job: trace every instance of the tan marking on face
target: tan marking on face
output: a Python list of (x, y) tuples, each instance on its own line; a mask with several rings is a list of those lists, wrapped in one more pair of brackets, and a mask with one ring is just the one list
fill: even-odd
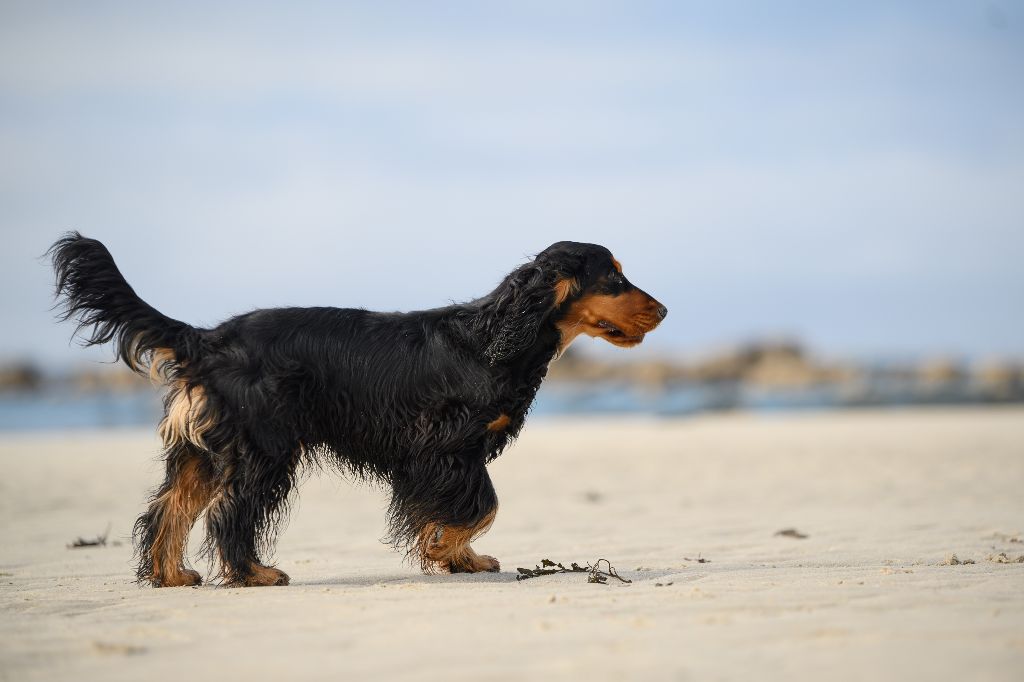
[(177, 471), (171, 488), (157, 498), (151, 507), (159, 513), (158, 529), (152, 548), (152, 573), (148, 578), (155, 586), (170, 587), (200, 584), (201, 578), (198, 573), (184, 566), (184, 552), (189, 532), (197, 517), (208, 505), (213, 496), (214, 486), (209, 470), (198, 455), (186, 460)]
[(493, 571), (500, 569), (499, 562), (492, 557), (477, 554), (471, 547), (470, 543), (489, 529), (496, 515), (497, 507), (474, 526), (445, 526), (435, 523), (428, 523), (420, 532), (416, 545), (420, 558), (422, 570), (427, 573), (442, 572), (451, 573)]
[(201, 386), (189, 386), (183, 381), (177, 381), (172, 386), (171, 392), (168, 397), (168, 406), (167, 411), (159, 427), (159, 432), (166, 445), (179, 444), (186, 441), (206, 450), (204, 435), (215, 423), (214, 416), (208, 407), (205, 389)]
[(487, 430), (493, 432), (500, 432), (507, 428), (508, 424), (510, 423), (510, 419), (509, 415), (502, 413), (498, 417), (487, 424)]
[(622, 273), (623, 269), (619, 261), (613, 257), (611, 260), (613, 266), (617, 272)]
[(574, 293), (578, 290), (579, 286), (576, 278), (561, 278), (554, 284), (555, 296), (555, 307), (559, 306), (563, 303)]
[[(558, 352), (562, 353), (580, 334), (603, 338), (614, 345), (622, 347), (631, 347), (637, 345), (643, 340), (643, 336), (658, 326), (660, 320), (656, 312), (660, 304), (638, 288), (619, 295), (597, 294), (586, 295), (571, 304), (565, 314), (555, 323), (562, 337)], [(608, 329), (607, 324), (613, 325), (614, 329)]]

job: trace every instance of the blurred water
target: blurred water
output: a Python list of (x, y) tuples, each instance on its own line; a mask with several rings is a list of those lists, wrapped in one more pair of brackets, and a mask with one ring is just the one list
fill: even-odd
[(112, 391), (90, 392), (44, 391), (40, 392), (0, 395), (0, 431), (23, 431), (130, 427), (144, 425), (156, 425), (160, 418), (162, 409), (159, 394), (153, 391), (116, 392)]
[[(853, 390), (848, 386), (828, 385), (786, 389), (771, 389), (730, 382), (699, 384), (688, 383), (662, 387), (652, 387), (622, 382), (548, 382), (541, 388), (531, 413), (537, 416), (577, 415), (642, 414), (671, 417), (726, 410), (774, 411), (872, 406), (896, 406), (920, 404), (967, 404), (993, 402), (969, 383), (948, 385), (938, 390), (923, 391), (916, 383), (889, 380), (871, 382)], [(64, 390), (0, 395), (0, 431), (32, 431), (155, 426), (161, 417), (162, 408), (159, 393), (151, 390), (91, 392), (74, 392)]]

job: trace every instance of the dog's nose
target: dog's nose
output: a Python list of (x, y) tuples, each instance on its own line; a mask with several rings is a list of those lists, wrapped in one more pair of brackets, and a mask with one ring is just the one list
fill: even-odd
[(667, 308), (663, 305), (659, 305), (657, 309), (657, 313), (661, 321), (667, 316), (668, 312)]

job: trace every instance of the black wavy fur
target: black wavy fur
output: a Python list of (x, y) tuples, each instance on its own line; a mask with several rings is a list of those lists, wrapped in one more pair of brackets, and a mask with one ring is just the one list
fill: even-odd
[[(391, 488), (388, 542), (409, 549), (426, 525), (475, 526), (496, 509), (497, 497), (485, 467), (518, 435), (549, 364), (560, 348), (559, 314), (596, 289), (609, 296), (636, 289), (621, 276), (613, 283), (612, 255), (602, 246), (559, 241), (507, 276), (492, 293), (468, 303), (409, 313), (387, 313), (329, 307), (264, 309), (237, 316), (212, 329), (200, 329), (165, 316), (141, 300), (124, 279), (103, 243), (70, 232), (50, 248), (63, 319), (77, 319), (77, 332), (87, 346), (112, 342), (118, 357), (138, 372), (151, 369), (168, 383), (166, 448), (167, 478), (136, 525), (139, 579), (159, 583), (152, 556), (172, 489), (186, 474), (217, 491), (206, 511), (207, 545), (235, 582), (243, 582), (272, 550), (273, 538), (301, 464), (335, 463), (362, 479), (381, 481)], [(557, 300), (556, 284), (570, 277), (575, 287)], [(505, 414), (507, 427), (493, 431), (486, 426)]]

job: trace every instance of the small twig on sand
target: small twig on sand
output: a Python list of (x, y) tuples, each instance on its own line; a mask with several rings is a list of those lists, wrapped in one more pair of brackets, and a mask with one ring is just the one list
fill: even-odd
[(77, 538), (73, 543), (67, 545), (68, 549), (102, 546), (106, 546), (109, 533), (112, 525), (108, 523), (108, 525), (104, 533), (91, 540), (87, 540), (81, 537)]
[[(575, 562), (571, 563), (569, 569), (560, 563), (554, 562), (548, 559), (542, 559), (541, 564), (532, 569), (518, 567), (517, 581), (548, 575), (563, 573), (588, 573), (587, 583), (607, 584), (608, 578), (615, 578), (624, 583), (631, 583), (632, 581), (621, 577), (607, 559), (599, 559), (592, 565), (581, 566)], [(608, 566), (607, 571), (599, 570), (602, 562)]]

